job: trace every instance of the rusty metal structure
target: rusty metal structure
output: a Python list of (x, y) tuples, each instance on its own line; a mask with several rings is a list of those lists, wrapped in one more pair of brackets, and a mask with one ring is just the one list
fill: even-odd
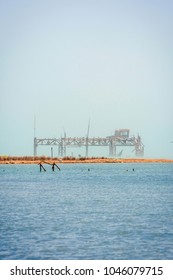
[(137, 137), (133, 136), (131, 138), (130, 134), (130, 130), (128, 129), (118, 129), (120, 130), (115, 130), (115, 131), (114, 135), (109, 136), (105, 137), (89, 137), (87, 132), (87, 137), (66, 137), (66, 135), (63, 136), (65, 137), (57, 138), (38, 138), (34, 137), (34, 156), (37, 156), (37, 149), (39, 145), (51, 146), (51, 151), (53, 146), (58, 146), (58, 156), (62, 157), (67, 155), (67, 148), (70, 147), (85, 147), (86, 149), (86, 155), (84, 156), (88, 157), (88, 151), (89, 147), (94, 146), (96, 147), (101, 146), (99, 147), (107, 146), (109, 149), (109, 156), (112, 157), (116, 157), (117, 155), (116, 151), (117, 147), (121, 146), (124, 147), (133, 147), (133, 152), (135, 152), (135, 156), (138, 157), (143, 157), (144, 155), (144, 146), (139, 135)]

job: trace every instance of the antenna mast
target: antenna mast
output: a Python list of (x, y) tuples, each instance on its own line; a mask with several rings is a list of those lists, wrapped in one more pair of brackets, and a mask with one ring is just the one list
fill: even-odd
[(34, 139), (36, 136), (36, 116), (34, 116)]
[(34, 156), (37, 156), (37, 144), (36, 131), (36, 116), (34, 116)]

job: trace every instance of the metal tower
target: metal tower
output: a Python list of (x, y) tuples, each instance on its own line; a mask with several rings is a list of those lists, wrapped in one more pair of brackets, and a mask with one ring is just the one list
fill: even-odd
[(88, 129), (86, 137), (66, 137), (66, 135), (63, 136), (65, 137), (57, 138), (38, 138), (34, 137), (34, 156), (38, 155), (37, 154), (37, 149), (39, 145), (56, 146), (58, 146), (58, 156), (62, 157), (67, 155), (66, 154), (66, 148), (69, 147), (82, 147), (82, 146), (86, 147), (86, 157), (88, 157), (88, 147), (91, 146), (98, 146), (102, 147), (105, 146), (109, 147), (109, 156), (112, 157), (116, 156), (116, 149), (118, 146), (127, 147), (134, 147), (133, 151), (135, 152), (135, 156), (139, 157), (143, 157), (144, 155), (144, 146), (139, 135), (135, 137), (136, 136), (130, 137), (130, 130), (128, 129), (123, 129), (115, 130), (115, 134), (110, 136), (104, 137), (99, 137), (95, 138), (95, 137), (90, 138), (89, 135), (89, 126), (88, 124)]

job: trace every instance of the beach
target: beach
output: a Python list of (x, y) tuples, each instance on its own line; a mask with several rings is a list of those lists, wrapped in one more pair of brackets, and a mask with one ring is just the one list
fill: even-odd
[(70, 163), (74, 163), (72, 164), (79, 163), (173, 163), (173, 159), (155, 158), (116, 158), (96, 157), (88, 157), (90, 158), (83, 157), (79, 158), (69, 157), (60, 158), (56, 157), (54, 158), (42, 156), (38, 156), (34, 157), (30, 156), (17, 157), (5, 156), (0, 156), (0, 164), (39, 164), (40, 162), (45, 163), (43, 162), (48, 163), (47, 162), (51, 164), (56, 162), (57, 163), (64, 163), (62, 164)]

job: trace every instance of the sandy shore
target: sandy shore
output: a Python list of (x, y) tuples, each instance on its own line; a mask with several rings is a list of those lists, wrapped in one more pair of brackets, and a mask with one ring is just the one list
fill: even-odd
[(139, 158), (72, 158), (68, 157), (64, 158), (58, 158), (40, 157), (0, 157), (0, 164), (39, 164), (40, 162), (44, 163), (50, 163), (50, 164), (54, 162), (57, 163), (61, 163), (65, 164), (70, 163), (76, 164), (75, 163), (123, 163), (173, 163), (173, 160), (167, 159), (161, 159)]

